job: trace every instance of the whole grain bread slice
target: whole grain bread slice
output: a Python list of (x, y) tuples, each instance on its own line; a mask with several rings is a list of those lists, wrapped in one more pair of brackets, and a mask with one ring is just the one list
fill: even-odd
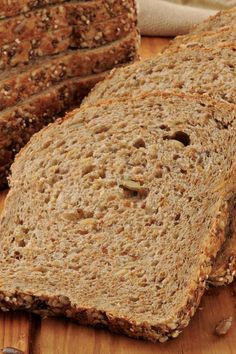
[(5, 187), (7, 183), (7, 177), (11, 163), (13, 162), (15, 154), (19, 151), (21, 147), (25, 145), (33, 134), (38, 131), (43, 127), (53, 121), (60, 116), (64, 115), (67, 110), (79, 105), (82, 99), (97, 82), (105, 77), (106, 72), (93, 75), (83, 78), (78, 77), (66, 80), (59, 84), (50, 88), (49, 89), (31, 97), (27, 100), (0, 112), (0, 189)]
[(134, 31), (125, 37), (106, 46), (89, 50), (71, 50), (55, 56), (51, 56), (37, 60), (34, 64), (23, 67), (18, 67), (3, 73), (0, 77), (0, 110), (4, 109), (26, 99), (35, 94), (58, 83), (63, 80), (75, 77), (81, 77), (110, 70), (116, 66), (135, 60), (138, 56), (139, 38), (137, 31)]
[(135, 29), (136, 23), (127, 14), (125, 15), (116, 17), (110, 20), (83, 26), (72, 26), (63, 28), (55, 31), (49, 32), (39, 37), (21, 41), (17, 38), (11, 43), (3, 45), (0, 50), (0, 73), (12, 67), (19, 65), (25, 65), (41, 57), (49, 55), (54, 55), (69, 49), (94, 48), (104, 45), (119, 39), (131, 32)]
[(163, 342), (170, 337), (176, 337), (194, 314), (204, 290), (206, 280), (211, 270), (211, 264), (227, 234), (230, 221), (230, 209), (236, 194), (235, 185), (235, 172), (236, 135), (231, 127), (235, 122), (236, 109), (234, 105), (218, 103), (190, 96), (153, 93), (148, 95), (104, 103), (70, 113), (66, 119), (59, 121), (38, 133), (21, 152), (12, 167), (11, 187), (1, 221), (0, 260), (1, 271), (0, 294), (0, 306), (3, 311), (11, 309), (26, 309), (42, 315), (64, 315), (83, 324), (103, 325), (114, 331), (134, 337)]
[(211, 31), (218, 30), (222, 28), (229, 28), (236, 25), (236, 7), (234, 7), (234, 8), (221, 11), (219, 11), (216, 15), (212, 16), (206, 20), (201, 23), (197, 25), (192, 29), (191, 33), (200, 33), (206, 31)]
[(135, 95), (155, 90), (175, 92), (185, 92), (194, 93), (211, 96), (212, 98), (225, 101), (236, 104), (236, 93), (235, 89), (236, 83), (236, 46), (228, 46), (224, 47), (216, 47), (213, 49), (208, 49), (199, 47), (187, 48), (181, 50), (177, 49), (159, 56), (119, 69), (112, 71), (106, 79), (95, 87), (84, 101), (84, 104), (92, 104), (99, 100), (119, 97), (123, 95)]
[(106, 21), (118, 16), (129, 14), (130, 19), (134, 21), (136, 20), (136, 13), (134, 0), (118, 0), (112, 2), (108, 0), (99, 0), (97, 1), (82, 2), (74, 1), (66, 2), (59, 5), (44, 7), (12, 18), (8, 18), (0, 21), (0, 45), (7, 44), (13, 41), (17, 38), (19, 40), (31, 39), (35, 37), (37, 38), (48, 32), (71, 26), (80, 26), (90, 25), (94, 23)]

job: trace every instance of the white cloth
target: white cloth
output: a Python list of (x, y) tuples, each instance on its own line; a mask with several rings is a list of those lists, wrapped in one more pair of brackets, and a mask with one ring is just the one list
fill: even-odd
[[(236, 0), (171, 0), (167, 1), (161, 0), (139, 0), (139, 27), (142, 35), (153, 36), (174, 36), (187, 33), (191, 28), (194, 25), (204, 20), (210, 16), (215, 14), (218, 11), (215, 9), (230, 8), (236, 5)], [(183, 3), (188, 3), (188, 5), (183, 5)], [(198, 5), (198, 7), (194, 6)]]

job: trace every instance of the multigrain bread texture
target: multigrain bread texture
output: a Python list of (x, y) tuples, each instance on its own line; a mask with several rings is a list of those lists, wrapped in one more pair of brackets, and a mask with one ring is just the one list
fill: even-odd
[(135, 29), (136, 23), (130, 20), (126, 14), (107, 21), (81, 26), (70, 26), (54, 31), (45, 33), (44, 36), (34, 37), (30, 40), (21, 40), (17, 38), (12, 42), (4, 45), (0, 48), (0, 72), (19, 65), (24, 65), (36, 60), (38, 58), (49, 55), (54, 55), (67, 50), (74, 49), (95, 48), (110, 43), (123, 37)]
[(235, 197), (235, 166), (236, 135), (231, 127), (235, 122), (235, 106), (208, 101), (197, 97), (156, 93), (144, 96), (109, 102), (69, 113), (67, 119), (56, 122), (34, 136), (30, 142), (19, 155), (12, 167), (11, 188), (1, 220), (1, 249), (0, 306), (3, 311), (11, 309), (26, 309), (45, 316), (54, 315), (64, 315), (85, 324), (107, 326), (111, 331), (120, 332), (132, 337), (164, 342), (170, 337), (176, 337), (189, 322), (197, 307), (204, 291), (206, 280), (211, 270), (211, 264), (227, 235), (230, 219), (230, 210)]
[(66, 80), (44, 91), (32, 96), (26, 100), (17, 104), (17, 105), (1, 111), (0, 128), (0, 186), (5, 187), (7, 183), (7, 177), (11, 163), (13, 162), (15, 154), (25, 145), (33, 134), (60, 116), (64, 115), (67, 110), (79, 105), (82, 99), (97, 82), (105, 77), (105, 73), (101, 73), (81, 78), (80, 77)]
[(229, 28), (236, 25), (236, 7), (235, 7), (231, 9), (218, 12), (216, 15), (212, 16), (203, 22), (195, 26), (191, 32), (192, 33), (200, 33), (206, 31), (211, 31), (218, 30), (222, 28)]
[(46, 7), (17, 16), (13, 18), (8, 18), (4, 20), (0, 21), (0, 45), (7, 44), (17, 39), (20, 40), (30, 39), (41, 36), (48, 32), (64, 28), (70, 26), (87, 26), (87, 29), (93, 23), (103, 22), (122, 15), (128, 15), (131, 21), (136, 21), (136, 13), (134, 4), (134, 0), (119, 0), (115, 1), (105, 0), (99, 0), (97, 1), (91, 1), (87, 2), (75, 1), (68, 2), (58, 5)]
[(236, 46), (227, 47), (208, 49), (199, 47), (187, 48), (180, 50), (172, 51), (127, 67), (115, 70), (110, 73), (106, 80), (98, 84), (84, 101), (84, 104), (92, 104), (97, 101), (103, 99), (116, 98), (125, 95), (135, 95), (155, 90), (175, 92), (185, 92), (194, 93), (211, 96), (212, 98), (225, 101), (236, 104)]
[(216, 46), (221, 46), (230, 45), (234, 46), (236, 42), (236, 25), (225, 28), (221, 28), (215, 31), (205, 31), (201, 33), (193, 34), (191, 33), (187, 35), (178, 36), (173, 40), (171, 45), (164, 50), (166, 51), (170, 51), (174, 48), (180, 48), (178, 49), (189, 47), (193, 48), (197, 46), (197, 47), (201, 46), (205, 48), (213, 48)]
[(79, 76), (83, 77), (89, 75), (106, 71), (111, 69), (118, 65), (124, 64), (130, 61), (134, 61), (137, 57), (139, 40), (139, 36), (135, 30), (127, 36), (106, 46), (90, 50), (73, 50), (58, 54), (52, 57), (42, 58), (35, 63), (22, 68), (14, 68), (6, 73), (0, 74), (0, 109), (2, 110), (17, 103), (54, 85), (63, 80)]

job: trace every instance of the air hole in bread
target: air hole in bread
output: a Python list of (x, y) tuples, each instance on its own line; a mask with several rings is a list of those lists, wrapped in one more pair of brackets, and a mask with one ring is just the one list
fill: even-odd
[(178, 131), (176, 132), (170, 136), (164, 136), (163, 139), (166, 140), (174, 140), (178, 141), (186, 147), (186, 146), (190, 145), (190, 138), (188, 134), (182, 131)]
[(170, 131), (170, 127), (164, 124), (160, 125), (159, 128), (163, 130)]
[(15, 251), (14, 254), (13, 258), (18, 259), (16, 260), (20, 260), (22, 257), (21, 253), (19, 251)]

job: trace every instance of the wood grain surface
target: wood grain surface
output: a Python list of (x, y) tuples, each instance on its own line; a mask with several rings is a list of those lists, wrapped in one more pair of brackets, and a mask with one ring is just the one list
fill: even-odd
[[(235, 317), (236, 295), (236, 284), (229, 287), (216, 288), (218, 289), (211, 288), (204, 296), (200, 306), (190, 324), (179, 337), (164, 344), (155, 344), (131, 339), (121, 336), (112, 334), (104, 330), (97, 330), (80, 326), (73, 322), (65, 319), (41, 319), (37, 316), (25, 313), (0, 313), (0, 349), (9, 346), (22, 350), (26, 354), (236, 354), (236, 321)], [(148, 57), (157, 53), (168, 44), (168, 39), (147, 38), (143, 38), (141, 52), (142, 57)], [(214, 334), (215, 327), (219, 321), (233, 315), (233, 323), (231, 328), (227, 335), (219, 337)], [(0, 193), (0, 214), (2, 209), (4, 201), (7, 191)]]

